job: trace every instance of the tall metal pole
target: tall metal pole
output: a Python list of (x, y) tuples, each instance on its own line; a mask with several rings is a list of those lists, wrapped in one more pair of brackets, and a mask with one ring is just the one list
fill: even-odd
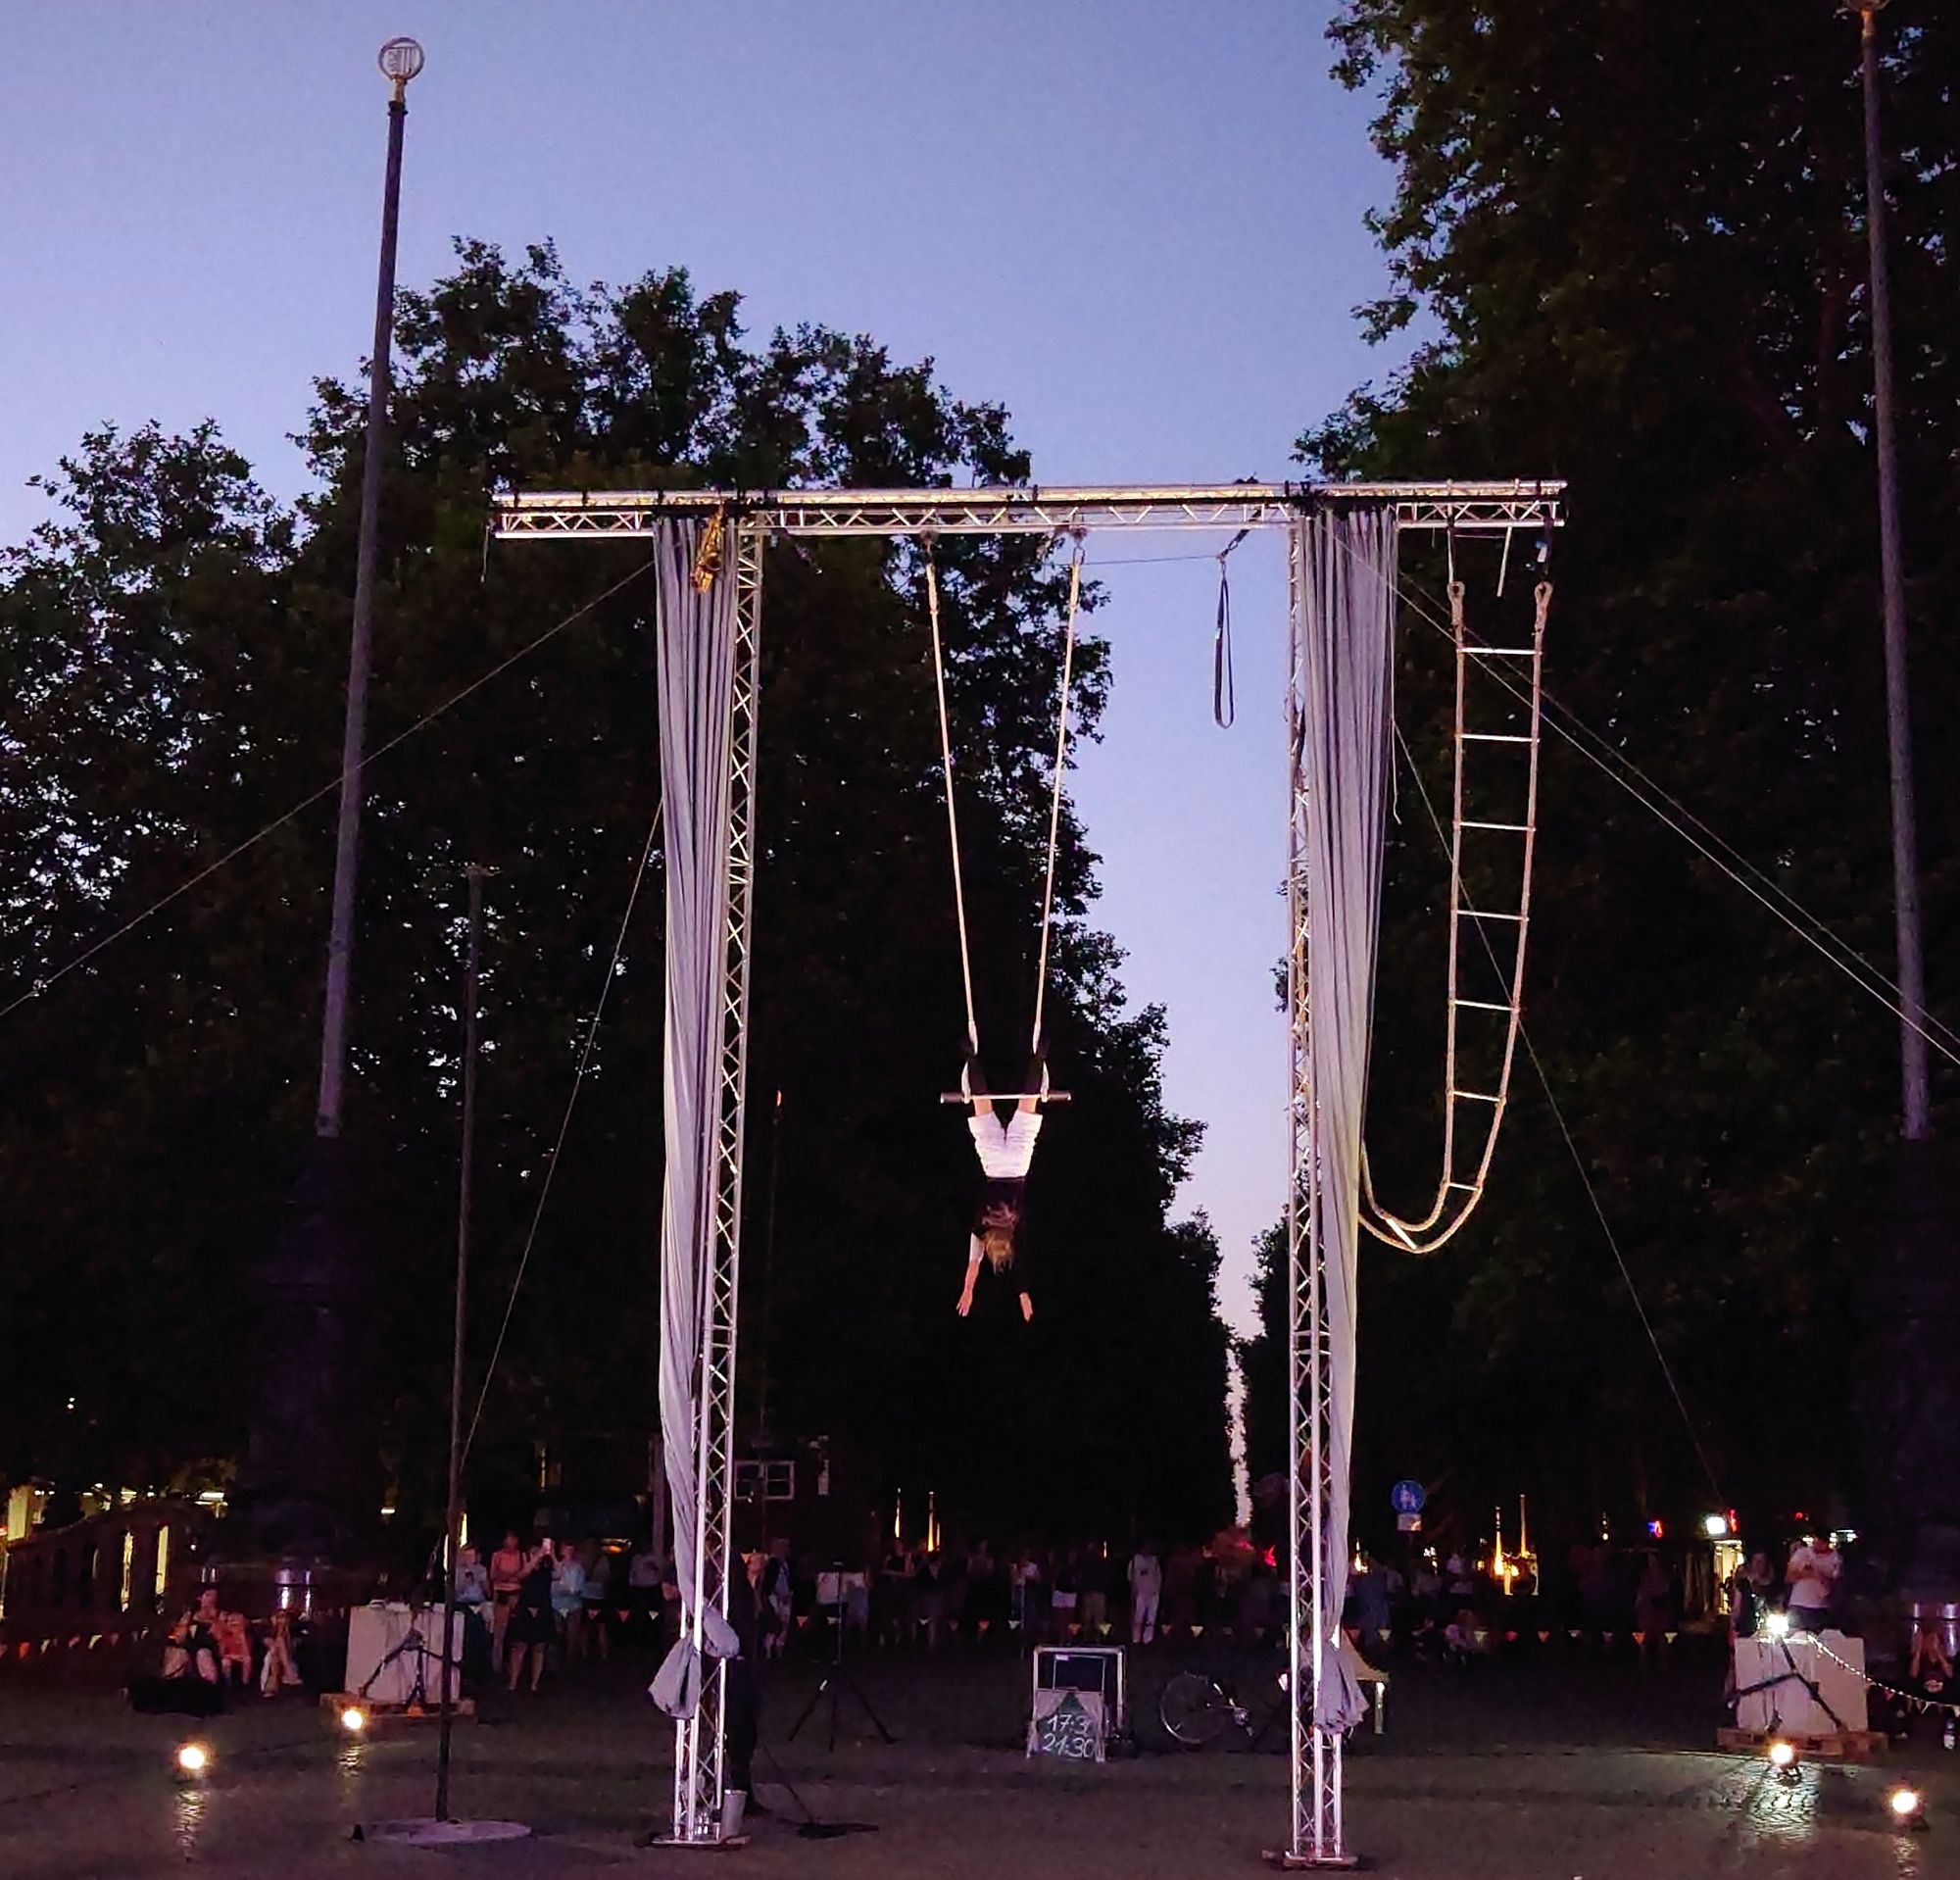
[(445, 1586), (435, 1818), (448, 1821), (455, 1674), (452, 1666), (460, 1543), (462, 1480), (462, 1419), (478, 1059), (478, 992), (485, 867), (471, 864), (467, 869), (467, 931), (462, 1015), (464, 1030), (460, 1172), (450, 1404), (450, 1432), (444, 1558)]
[(1880, 60), (1875, 18), (1886, 0), (1862, 0), (1856, 7), (1860, 22), (1875, 420), (1897, 958), (1901, 1014), (1903, 1136), (1913, 1143), (1931, 1138), (1928, 1044), (1924, 1029), (1924, 974), (1917, 853), (1894, 397), (1893, 355), (1880, 114)]
[(382, 223), (358, 542), (324, 1007), (317, 1134), (330, 1139), (340, 1135), (348, 1043), (348, 1027), (367, 707), (371, 665), (373, 589), (377, 557), (378, 507), (387, 419), (401, 168), (406, 113), (406, 87), (424, 63), (420, 47), (413, 39), (397, 38), (382, 47), (378, 65), (391, 83)]

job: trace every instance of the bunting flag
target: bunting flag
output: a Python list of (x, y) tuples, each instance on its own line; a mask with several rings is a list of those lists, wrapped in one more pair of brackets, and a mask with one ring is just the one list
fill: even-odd
[(1539, 1640), (1542, 1645), (1548, 1642), (1550, 1635), (1549, 1630), (1540, 1630), (1537, 1635)]

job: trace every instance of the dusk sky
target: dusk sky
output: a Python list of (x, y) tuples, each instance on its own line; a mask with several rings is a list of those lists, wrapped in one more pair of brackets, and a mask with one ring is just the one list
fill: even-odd
[[(169, 6), (74, 0), (11, 15), (0, 95), (13, 290), (0, 307), (0, 336), (16, 390), (0, 428), (0, 540), (17, 540), (44, 511), (26, 484), (96, 423), (216, 420), (277, 494), (298, 494), (305, 469), (286, 436), (303, 422), (313, 375), (353, 372), (368, 342), (387, 96), (373, 54), (392, 33), (414, 33), (429, 57), (410, 95), (400, 278), (418, 285), (447, 266), (453, 237), (556, 242), (573, 277), (616, 280), (681, 263), (703, 290), (739, 289), (753, 332), (804, 320), (873, 334), (903, 360), (929, 355), (955, 394), (1004, 402), (1043, 482), (1166, 482), (1288, 476), (1293, 437), (1396, 360), (1362, 345), (1351, 309), (1382, 290), (1385, 271), (1361, 220), (1390, 186), (1365, 138), (1369, 107), (1332, 82), (1324, 0), (1239, 0), (1227, 10), (1152, 0), (996, 0), (982, 8), (874, 0), (588, 6), (411, 1)], [(1169, 1008), (1169, 1101), (1209, 1130), (1183, 1205), (1208, 1209), (1227, 1251), (1226, 1315), (1246, 1325), (1251, 1239), (1280, 1211), (1285, 1187), (1285, 1054), (1271, 972), (1283, 949), (1284, 757), (1279, 725), (1284, 567), (1277, 541), (1250, 541), (1232, 559), (1240, 722), (1222, 733), (1210, 721), (1210, 639), (1217, 570), (1207, 559), (1104, 567), (1116, 679), (1102, 745), (1084, 753), (1076, 795), (1106, 884), (1098, 917), (1125, 946), (1130, 996)], [(1093, 560), (1200, 554), (1223, 541), (1102, 534), (1088, 545)], [(572, 555), (563, 550), (568, 598), (584, 591)]]

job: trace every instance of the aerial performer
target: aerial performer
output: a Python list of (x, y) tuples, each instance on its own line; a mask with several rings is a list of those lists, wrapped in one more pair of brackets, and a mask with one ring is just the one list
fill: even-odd
[(1034, 1310), (1028, 1286), (1029, 1262), (1021, 1237), (1025, 1218), (1025, 1186), (1043, 1120), (1039, 1107), (1048, 1087), (1043, 1052), (1037, 1051), (1024, 1093), (1016, 1099), (1013, 1112), (1004, 1122), (984, 1084), (977, 1058), (969, 1058), (960, 1089), (971, 1109), (968, 1123), (985, 1182), (969, 1239), (968, 1261), (956, 1310), (962, 1318), (971, 1312), (978, 1278), (984, 1262), (996, 1276), (1014, 1285), (1023, 1321), (1031, 1321)]
[(1014, 1107), (1004, 1121), (982, 1074), (955, 794), (953, 740), (948, 703), (937, 571), (929, 545), (924, 567), (939, 715), (956, 914), (966, 1013), (967, 1055), (959, 1092), (946, 1098), (969, 1108), (968, 1125), (986, 1181), (969, 1235), (968, 1261), (956, 1310), (961, 1318), (970, 1314), (983, 1262), (1000, 1280), (1013, 1283), (1023, 1322), (1033, 1319), (1026, 1244), (1025, 1185), (1042, 1123), (1041, 1105), (1067, 1100), (1064, 1093), (1050, 1091), (1043, 1019), (1068, 737), (1068, 711), (1077, 619), (1081, 597), (1082, 539), (1078, 531), (1064, 613), (1055, 754), (1051, 780), (1049, 825), (1031, 1045), (1032, 1063), (1023, 1090), (999, 1100)]

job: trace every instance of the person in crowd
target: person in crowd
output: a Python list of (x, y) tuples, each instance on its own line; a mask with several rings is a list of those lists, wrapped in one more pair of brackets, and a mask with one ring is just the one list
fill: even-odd
[(455, 1598), (459, 1608), (466, 1612), (479, 1612), (490, 1601), (489, 1574), (474, 1546), (466, 1544), (458, 1550)]
[(870, 1591), (874, 1567), (846, 1570), (844, 1577), (844, 1622), (848, 1636), (854, 1638), (859, 1650), (868, 1645), (870, 1633)]
[(1648, 1549), (1635, 1595), (1635, 1628), (1642, 1657), (1659, 1659), (1663, 1655), (1667, 1632), (1672, 1622), (1673, 1601), (1673, 1577), (1657, 1549)]
[(787, 1539), (774, 1540), (767, 1555), (758, 1557), (759, 1633), (760, 1657), (782, 1658), (792, 1629), (794, 1609), (794, 1581)]
[(294, 1656), (290, 1611), (283, 1609), (273, 1611), (269, 1628), (266, 1653), (261, 1670), (260, 1685), (263, 1696), (273, 1697), (285, 1685), (298, 1686), (301, 1682)]
[(1163, 1580), (1162, 1566), (1153, 1547), (1147, 1540), (1140, 1543), (1133, 1554), (1127, 1571), (1130, 1599), (1131, 1641), (1134, 1646), (1155, 1641)]
[(475, 1548), (466, 1544), (458, 1549), (455, 1593), (457, 1607), (463, 1620), (461, 1648), (464, 1678), (478, 1681), (485, 1676), (493, 1657), (493, 1637), (489, 1619), (493, 1612), (488, 1570)]
[(165, 1679), (189, 1676), (221, 1688), (224, 1681), (218, 1628), (221, 1616), (217, 1587), (202, 1587), (194, 1605), (182, 1614), (168, 1636), (162, 1670)]
[(220, 1655), (222, 1677), (228, 1686), (247, 1691), (253, 1683), (254, 1661), (251, 1638), (246, 1619), (242, 1612), (222, 1608), (217, 1613), (213, 1628)]
[(1364, 1552), (1360, 1557), (1360, 1568), (1352, 1577), (1350, 1592), (1354, 1616), (1355, 1644), (1362, 1654), (1381, 1649), (1389, 1642), (1392, 1612), (1387, 1575), (1382, 1566)]
[(1077, 1561), (1065, 1549), (1054, 1555), (1054, 1574), (1051, 1599), (1054, 1644), (1065, 1644), (1076, 1633), (1080, 1583)]
[(903, 1542), (894, 1536), (879, 1567), (874, 1599), (874, 1614), (877, 1640), (880, 1645), (896, 1648), (908, 1644), (912, 1636), (911, 1562)]
[(927, 1651), (937, 1650), (942, 1628), (942, 1605), (939, 1572), (939, 1557), (922, 1549), (915, 1555), (910, 1582), (916, 1627), (923, 1632)]
[(504, 1622), (504, 1652), (508, 1690), (515, 1692), (528, 1658), (530, 1691), (537, 1693), (545, 1667), (547, 1655), (559, 1635), (554, 1611), (555, 1558), (549, 1539), (524, 1558), (524, 1567)]
[(584, 1646), (588, 1656), (595, 1655), (603, 1662), (610, 1660), (613, 1619), (612, 1583), (612, 1563), (611, 1556), (599, 1540), (588, 1541), (582, 1559), (584, 1582), (582, 1590)]
[(1105, 1543), (1083, 1549), (1080, 1562), (1078, 1581), (1081, 1596), (1078, 1610), (1082, 1638), (1092, 1644), (1102, 1642), (1108, 1634), (1108, 1606), (1114, 1578)]
[(531, 1562), (517, 1531), (507, 1529), (501, 1545), (493, 1554), (489, 1562), (492, 1599), (492, 1666), (501, 1670), (505, 1657), (507, 1629), (517, 1593)]
[(977, 1061), (969, 1060), (961, 1081), (971, 1109), (968, 1124), (986, 1182), (969, 1239), (968, 1262), (956, 1310), (962, 1318), (972, 1311), (977, 1278), (983, 1263), (1014, 1287), (1023, 1321), (1033, 1319), (1024, 1231), (1026, 1182), (1042, 1124), (1039, 1094), (1047, 1089), (1047, 1067), (1039, 1048), (1027, 1081), (1029, 1094), (1021, 1095), (1012, 1117), (1004, 1124), (987, 1093)]
[(552, 1601), (554, 1616), (563, 1648), (564, 1664), (568, 1666), (585, 1657), (584, 1608), (585, 1571), (576, 1547), (570, 1540), (558, 1542), (553, 1568)]
[(1827, 1536), (1822, 1542), (1806, 1535), (1790, 1553), (1785, 1576), (1788, 1589), (1788, 1615), (1792, 1631), (1817, 1632), (1829, 1625), (1842, 1559)]
[(627, 1591), (633, 1638), (640, 1645), (650, 1645), (658, 1652), (662, 1646), (661, 1584), (662, 1575), (660, 1555), (651, 1540), (637, 1549), (630, 1558), (627, 1572)]

